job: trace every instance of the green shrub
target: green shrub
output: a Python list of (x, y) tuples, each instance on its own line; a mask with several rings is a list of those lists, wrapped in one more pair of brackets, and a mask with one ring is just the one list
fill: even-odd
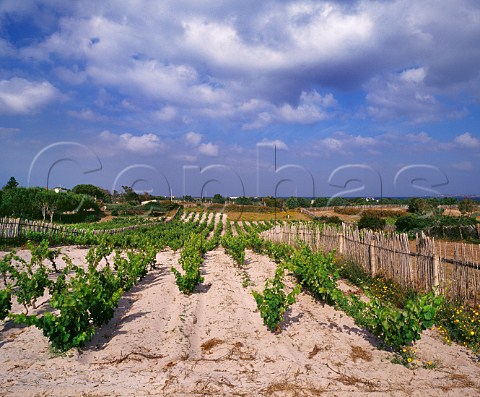
[(395, 223), (396, 229), (399, 232), (407, 232), (415, 230), (422, 230), (428, 227), (432, 224), (428, 218), (411, 214), (407, 215), (404, 215), (398, 218)]
[(358, 225), (359, 229), (368, 229), (376, 231), (379, 231), (384, 229), (386, 225), (386, 221), (385, 219), (367, 214), (363, 214), (359, 221), (358, 220)]
[(264, 323), (270, 331), (280, 332), (280, 324), (283, 320), (284, 314), (293, 303), (295, 303), (295, 296), (299, 294), (301, 289), (299, 285), (295, 286), (293, 290), (290, 293), (286, 294), (284, 290), (285, 286), (283, 281), (285, 269), (281, 266), (279, 266), (276, 271), (273, 279), (267, 279), (263, 293), (263, 294), (253, 290), (252, 293), (256, 302)]
[(2, 289), (4, 290), (0, 290), (0, 321), (7, 317), (8, 314), (11, 309), (11, 291), (8, 289)]
[(175, 276), (177, 285), (180, 291), (185, 294), (191, 294), (197, 285), (203, 282), (204, 280), (200, 273), (200, 266), (203, 261), (203, 255), (206, 245), (204, 240), (201, 235), (195, 234), (191, 234), (189, 239), (186, 241), (180, 257), (179, 262), (184, 272), (184, 275), (173, 266), (171, 269)]

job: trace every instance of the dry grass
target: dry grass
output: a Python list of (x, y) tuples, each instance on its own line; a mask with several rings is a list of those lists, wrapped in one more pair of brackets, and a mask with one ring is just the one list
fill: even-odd
[(267, 388), (262, 391), (262, 395), (273, 396), (277, 395), (288, 396), (320, 396), (324, 394), (325, 390), (323, 389), (316, 388), (312, 386), (302, 386), (286, 381), (275, 383), (270, 384)]
[(359, 346), (351, 346), (352, 351), (351, 352), (351, 358), (355, 363), (359, 359), (369, 362), (371, 362), (373, 359), (372, 353), (366, 350)]
[(213, 338), (205, 342), (201, 345), (202, 350), (205, 352), (210, 353), (211, 350), (216, 346), (220, 345), (224, 343), (224, 341), (217, 338)]
[(274, 212), (270, 213), (250, 212), (229, 211), (227, 214), (228, 218), (232, 221), (268, 221), (276, 219), (277, 220), (310, 220), (312, 219), (308, 216), (295, 210), (283, 211), (278, 210), (276, 214)]

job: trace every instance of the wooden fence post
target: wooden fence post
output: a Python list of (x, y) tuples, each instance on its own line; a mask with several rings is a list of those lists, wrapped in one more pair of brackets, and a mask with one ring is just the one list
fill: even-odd
[(435, 295), (439, 295), (439, 290), (440, 282), (439, 278), (440, 274), (440, 258), (438, 255), (434, 255), (432, 259), (433, 261), (433, 286), (435, 293)]
[(344, 251), (344, 248), (345, 236), (343, 232), (342, 232), (338, 234), (339, 238), (339, 246), (338, 250), (340, 255), (343, 255)]
[(370, 268), (370, 272), (372, 277), (375, 277), (376, 273), (376, 263), (375, 248), (375, 244), (372, 240), (369, 246), (369, 256)]

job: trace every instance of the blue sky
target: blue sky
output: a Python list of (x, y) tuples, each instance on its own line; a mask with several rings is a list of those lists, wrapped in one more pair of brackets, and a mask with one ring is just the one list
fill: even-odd
[(0, 5), (0, 140), (2, 147), (0, 182), (3, 186), (12, 175), (24, 186), (74, 186), (80, 183), (92, 183), (111, 190), (127, 185), (155, 194), (228, 195), (293, 195), (414, 196), (444, 194), (479, 194), (480, 142), (480, 4), (474, 0), (410, 1), (180, 1), (61, 1), (1, 0)]

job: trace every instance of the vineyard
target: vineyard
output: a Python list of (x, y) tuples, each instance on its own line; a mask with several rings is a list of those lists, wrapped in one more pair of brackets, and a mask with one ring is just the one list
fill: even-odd
[(290, 396), (371, 394), (392, 395), (478, 395), (480, 390), (478, 357), (475, 352), (480, 348), (480, 321), (477, 306), (453, 306), (436, 290), (407, 290), (385, 278), (367, 278), (361, 265), (352, 270), (352, 261), (343, 264), (333, 252), (322, 251), (297, 234), (288, 241), (275, 241), (267, 236), (286, 227), (274, 221), (233, 222), (220, 213), (185, 211), (169, 221), (129, 228), (117, 233), (60, 234), (49, 241), (37, 237), (24, 249), (12, 250), (1, 255), (0, 310), (0, 373), (1, 395), (257, 395)]

